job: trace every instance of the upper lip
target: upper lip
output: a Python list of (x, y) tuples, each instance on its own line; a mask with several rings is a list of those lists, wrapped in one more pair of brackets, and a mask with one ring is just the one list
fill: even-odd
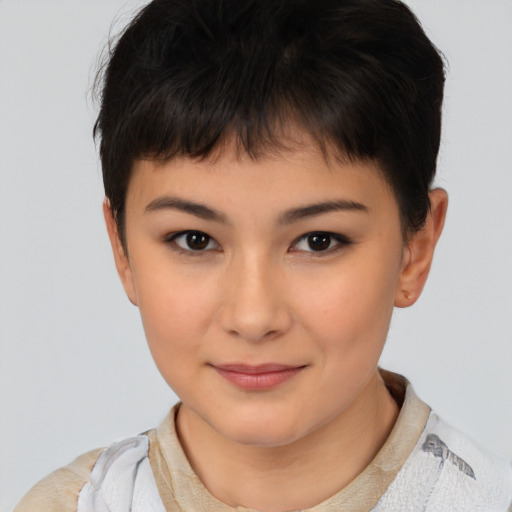
[(256, 365), (251, 365), (235, 363), (236, 364), (232, 364), (212, 365), (216, 369), (233, 372), (247, 374), (260, 374), (283, 371), (297, 369), (302, 368), (307, 365), (290, 365), (275, 363), (268, 363)]

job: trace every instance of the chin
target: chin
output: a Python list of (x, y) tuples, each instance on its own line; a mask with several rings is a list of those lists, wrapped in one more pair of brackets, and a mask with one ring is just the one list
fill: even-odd
[(236, 443), (247, 446), (272, 447), (283, 446), (291, 444), (301, 438), (304, 434), (298, 427), (296, 422), (289, 421), (283, 422), (270, 419), (266, 420), (260, 417), (256, 420), (242, 420), (238, 421), (234, 418), (230, 418), (229, 424), (218, 430), (225, 437)]
[(280, 447), (289, 445), (298, 440), (301, 436), (287, 435), (283, 433), (267, 432), (244, 432), (234, 436), (230, 436), (230, 440), (236, 443), (244, 446), (265, 447)]

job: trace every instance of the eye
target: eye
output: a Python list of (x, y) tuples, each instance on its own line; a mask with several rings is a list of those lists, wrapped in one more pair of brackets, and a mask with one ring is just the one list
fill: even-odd
[(203, 252), (209, 250), (215, 250), (219, 249), (219, 246), (215, 240), (205, 233), (200, 231), (182, 231), (171, 236), (167, 241), (178, 247), (180, 250), (188, 252)]
[(294, 250), (310, 252), (331, 252), (336, 250), (351, 243), (349, 239), (343, 235), (336, 234), (328, 232), (323, 232), (320, 231), (308, 233), (299, 238), (297, 242), (293, 245)]

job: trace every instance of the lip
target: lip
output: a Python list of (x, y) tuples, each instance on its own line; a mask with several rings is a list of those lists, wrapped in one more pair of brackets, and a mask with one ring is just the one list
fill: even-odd
[(255, 365), (238, 364), (212, 365), (218, 374), (231, 383), (240, 388), (247, 390), (262, 390), (271, 389), (287, 381), (295, 376), (305, 369), (306, 365), (293, 366), (274, 363)]

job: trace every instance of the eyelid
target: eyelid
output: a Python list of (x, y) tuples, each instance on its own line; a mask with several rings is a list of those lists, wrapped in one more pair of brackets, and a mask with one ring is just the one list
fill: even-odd
[(329, 236), (333, 241), (337, 242), (335, 246), (321, 251), (307, 250), (300, 249), (296, 252), (302, 252), (307, 253), (312, 256), (319, 256), (331, 254), (354, 243), (354, 242), (345, 235), (339, 233), (335, 233), (327, 231), (311, 231), (304, 234), (297, 238), (292, 244), (292, 248), (296, 246), (303, 240), (312, 235), (319, 234)]
[[(310, 256), (321, 256), (331, 254), (348, 246), (354, 242), (343, 234), (326, 231), (310, 231), (296, 238), (291, 245), (292, 252), (301, 252), (306, 253)], [(204, 231), (191, 229), (167, 234), (163, 239), (163, 242), (169, 245), (174, 251), (191, 256), (198, 256), (221, 250), (220, 244), (214, 238)], [(328, 236), (335, 242), (334, 246), (320, 251), (300, 249), (294, 249), (301, 241), (314, 234)], [(203, 249), (193, 249), (180, 246), (176, 241), (179, 237), (185, 237), (191, 233), (199, 233), (205, 235), (209, 240), (207, 246)], [(208, 247), (212, 242), (216, 247)]]
[[(203, 255), (212, 251), (218, 251), (220, 248), (220, 246), (216, 240), (207, 233), (203, 231), (199, 230), (189, 229), (191, 230), (184, 230), (177, 232), (168, 234), (162, 239), (165, 243), (171, 246), (172, 250), (184, 254), (192, 256), (198, 256)], [(215, 244), (216, 248), (208, 248), (208, 246), (204, 249), (198, 250), (182, 247), (177, 244), (176, 240), (181, 237), (185, 237), (191, 233), (199, 233), (205, 235), (209, 240), (208, 245), (212, 242)]]

